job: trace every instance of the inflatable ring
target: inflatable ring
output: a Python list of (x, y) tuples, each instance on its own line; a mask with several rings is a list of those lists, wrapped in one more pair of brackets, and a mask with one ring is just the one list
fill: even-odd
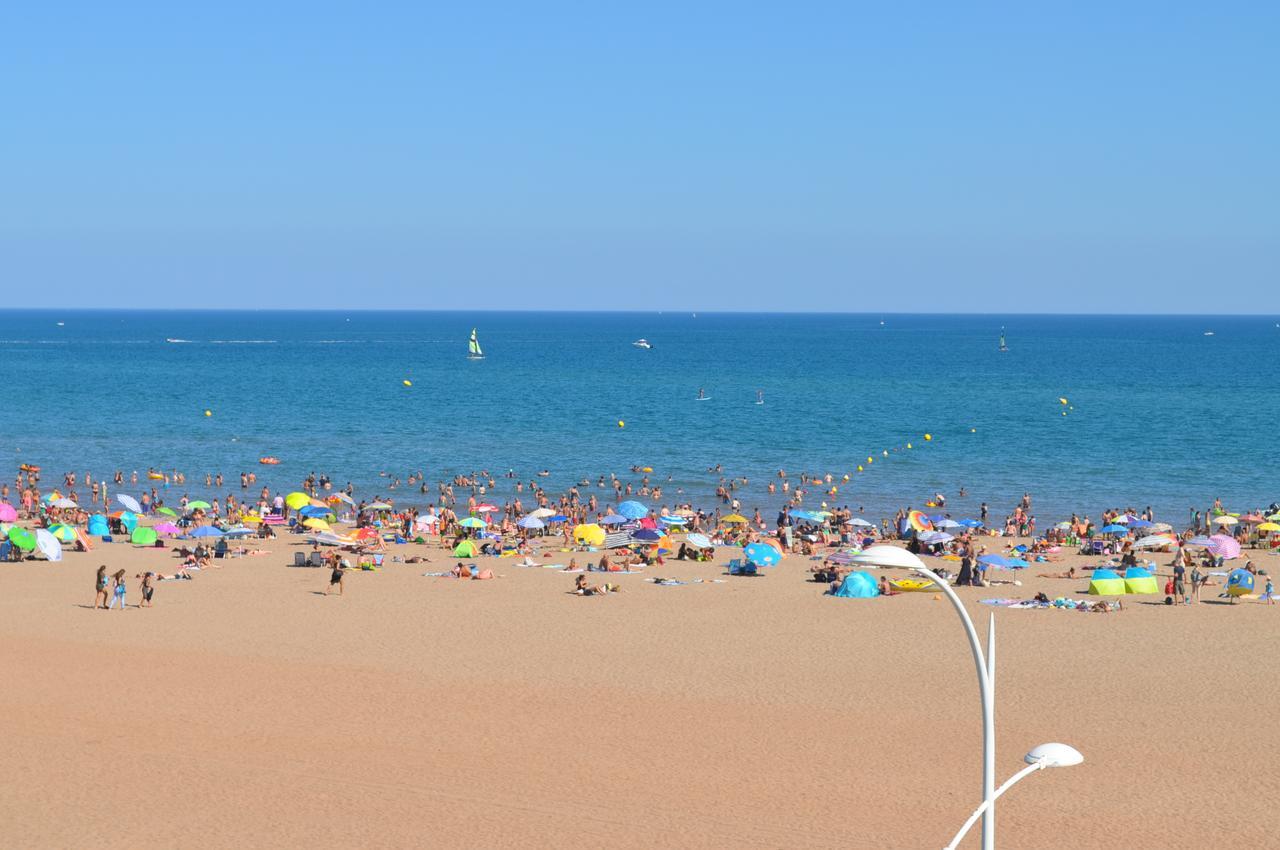
[(154, 480), (163, 480), (165, 476), (161, 473), (148, 473), (148, 478)]
[(259, 463), (265, 465), (276, 465), (280, 463), (279, 459), (275, 457), (271, 456), (267, 456), (259, 458)]

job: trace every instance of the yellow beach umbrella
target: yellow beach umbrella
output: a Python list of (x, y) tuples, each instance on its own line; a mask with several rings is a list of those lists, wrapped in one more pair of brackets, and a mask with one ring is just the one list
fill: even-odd
[(573, 533), (574, 538), (578, 543), (590, 546), (600, 546), (604, 544), (606, 537), (606, 531), (600, 526), (591, 522), (591, 524), (580, 524), (575, 527)]
[(241, 516), (241, 523), (252, 525), (260, 524), (262, 521), (261, 517), (253, 513), (247, 513)]
[(738, 514), (731, 514), (720, 519), (722, 523), (731, 524), (744, 524), (750, 522), (747, 518)]
[(1258, 525), (1257, 530), (1261, 532), (1271, 532), (1280, 531), (1280, 524), (1273, 522), (1265, 522)]
[(291, 510), (297, 510), (309, 505), (311, 502), (310, 496), (304, 492), (297, 491), (287, 495), (285, 499), (285, 503)]
[(331, 531), (331, 526), (325, 520), (317, 518), (306, 518), (303, 523), (305, 527), (320, 531)]

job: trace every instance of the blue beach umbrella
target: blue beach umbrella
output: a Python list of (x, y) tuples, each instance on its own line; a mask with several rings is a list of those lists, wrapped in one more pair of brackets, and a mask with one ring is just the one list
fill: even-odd
[(618, 525), (627, 523), (629, 520), (625, 517), (615, 514), (611, 514), (604, 517), (598, 521), (598, 525)]
[(322, 518), (333, 513), (332, 509), (312, 505), (308, 505), (300, 509), (299, 514), (305, 518)]
[(641, 519), (648, 515), (649, 509), (643, 504), (632, 500), (621, 502), (617, 509), (617, 513), (629, 519)]
[(547, 517), (545, 521), (549, 523), (562, 522), (566, 521), (569, 518), (565, 515), (561, 514), (556, 514), (551, 516)]
[(683, 517), (675, 515), (668, 515), (659, 517), (660, 521), (668, 525), (683, 525), (687, 523), (687, 519)]
[(195, 538), (216, 537), (223, 537), (223, 532), (212, 526), (200, 526), (190, 533), (189, 537)]
[(781, 559), (781, 554), (778, 549), (770, 545), (762, 543), (753, 543), (744, 547), (744, 555), (750, 563), (760, 567), (776, 565)]
[(1124, 525), (1113, 524), (1104, 527), (1101, 529), (1101, 533), (1106, 534), (1127, 534), (1130, 530)]
[(706, 535), (699, 533), (692, 533), (687, 535), (686, 540), (688, 544), (701, 549), (713, 547), (712, 541)]
[(1004, 569), (1011, 569), (1026, 568), (1029, 562), (1021, 559), (1009, 558), (997, 555), (985, 555), (978, 558), (979, 562), (989, 567)]
[(662, 539), (663, 535), (658, 531), (650, 529), (642, 529), (635, 532), (631, 535), (632, 539), (639, 541), (650, 542), (655, 542)]
[(983, 526), (983, 523), (974, 519), (963, 519), (958, 522), (961, 525), (968, 528), (979, 528)]

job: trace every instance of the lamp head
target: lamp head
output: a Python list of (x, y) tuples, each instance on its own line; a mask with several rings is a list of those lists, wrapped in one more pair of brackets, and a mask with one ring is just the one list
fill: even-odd
[(1044, 767), (1061, 767), (1074, 766), (1080, 764), (1084, 761), (1083, 755), (1076, 749), (1068, 745), (1060, 743), (1045, 743), (1036, 747), (1026, 754), (1025, 761), (1029, 764), (1038, 764)]

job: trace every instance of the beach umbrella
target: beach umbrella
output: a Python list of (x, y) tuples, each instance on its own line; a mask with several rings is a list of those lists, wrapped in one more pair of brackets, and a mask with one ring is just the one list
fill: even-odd
[(201, 510), (208, 510), (211, 506), (208, 502), (201, 500), (188, 501), (186, 507), (188, 511)]
[(617, 509), (617, 513), (629, 519), (640, 519), (646, 517), (650, 510), (640, 502), (632, 500), (627, 500), (618, 505)]
[(483, 503), (476, 506), (476, 513), (489, 513), (499, 511), (498, 507), (492, 504)]
[(333, 514), (333, 511), (327, 506), (319, 507), (312, 505), (307, 505), (299, 510), (299, 514), (305, 518), (323, 518)]
[(189, 537), (196, 538), (204, 538), (219, 537), (223, 536), (223, 532), (214, 526), (200, 526), (190, 532)]
[(1280, 524), (1270, 521), (1261, 523), (1257, 526), (1257, 530), (1261, 532), (1271, 532), (1280, 531)]
[(790, 510), (790, 516), (794, 521), (796, 519), (809, 522), (816, 522), (821, 521), (821, 517), (811, 512), (797, 509)]
[(157, 532), (154, 528), (141, 526), (134, 529), (131, 535), (130, 542), (136, 545), (150, 546), (156, 543), (158, 538)]
[(478, 554), (478, 549), (475, 543), (470, 540), (462, 540), (453, 551), (453, 557), (474, 557)]
[(561, 514), (553, 514), (545, 518), (548, 523), (564, 522), (568, 520), (568, 516)]
[(1143, 519), (1134, 519), (1129, 523), (1129, 527), (1132, 528), (1144, 529), (1149, 528), (1155, 524), (1151, 522)]
[(373, 526), (365, 526), (355, 530), (351, 536), (356, 540), (376, 540), (379, 536), (379, 532), (377, 528)]
[(37, 538), (33, 533), (20, 527), (15, 526), (9, 529), (7, 533), (7, 539), (21, 550), (28, 551), (35, 550)]
[(440, 522), (440, 518), (434, 514), (428, 514), (417, 517), (414, 525), (422, 529), (427, 529), (438, 524)]
[(1025, 568), (1029, 565), (1027, 561), (1015, 558), (1009, 558), (997, 555), (983, 555), (978, 558), (978, 561), (988, 567), (1000, 569), (1016, 569)]
[(573, 537), (578, 543), (590, 546), (600, 546), (605, 543), (606, 535), (605, 531), (601, 526), (594, 524), (579, 524), (573, 530)]
[(52, 507), (63, 509), (73, 509), (78, 507), (76, 502), (68, 498), (59, 498), (54, 500), (50, 503)]
[(336, 500), (344, 502), (354, 507), (356, 503), (348, 494), (342, 492), (338, 492), (329, 497), (332, 500)]
[(545, 523), (537, 517), (532, 516), (528, 516), (521, 519), (516, 523), (518, 527), (525, 529), (540, 529), (545, 527)]
[(166, 507), (160, 507), (156, 509), (156, 513), (176, 518), (178, 516), (177, 512), (170, 508)]
[(913, 530), (917, 532), (932, 530), (932, 526), (926, 515), (920, 511), (911, 511), (906, 518), (908, 526)]
[(1218, 534), (1211, 536), (1212, 545), (1209, 547), (1214, 554), (1226, 560), (1234, 559), (1239, 557), (1241, 553), (1240, 544), (1233, 538), (1227, 535)]
[(1228, 576), (1226, 591), (1229, 597), (1240, 597), (1252, 593), (1254, 586), (1254, 575), (1245, 569), (1234, 569)]
[(1251, 513), (1240, 516), (1239, 521), (1251, 524), (1256, 524), (1264, 522), (1265, 518), (1259, 514), (1254, 513)]
[(599, 524), (603, 526), (624, 524), (630, 521), (627, 518), (616, 514), (609, 514), (599, 520)]
[(964, 527), (960, 522), (947, 518), (935, 523), (935, 528), (940, 529), (947, 529), (960, 528)]
[(483, 518), (469, 516), (459, 521), (459, 525), (466, 528), (484, 528), (487, 524)]
[(390, 511), (395, 509), (391, 504), (384, 502), (377, 502), (369, 504), (365, 507), (364, 511)]
[(330, 524), (322, 519), (314, 517), (308, 517), (303, 520), (304, 527), (323, 532), (332, 530)]
[(321, 545), (332, 546), (338, 546), (351, 545), (354, 541), (342, 537), (331, 532), (310, 536), (307, 538), (309, 542), (317, 543)]
[(94, 514), (89, 519), (87, 526), (88, 534), (96, 536), (103, 536), (109, 534), (109, 528), (107, 518), (101, 514)]
[(141, 513), (144, 511), (138, 501), (131, 496), (126, 494), (116, 494), (116, 501), (125, 508), (136, 513)]
[(711, 540), (706, 535), (699, 533), (692, 533), (687, 535), (686, 540), (688, 544), (698, 548), (711, 548), (713, 545)]
[(58, 523), (49, 527), (48, 532), (61, 542), (73, 543), (76, 539), (76, 531), (72, 526), (62, 523)]
[(139, 522), (139, 517), (131, 511), (122, 511), (111, 514), (111, 517), (120, 521), (128, 532), (132, 532), (137, 526)]
[(749, 522), (747, 518), (739, 514), (731, 514), (721, 518), (721, 523), (726, 524), (745, 524)]
[(180, 528), (172, 523), (166, 522), (162, 522), (153, 527), (157, 534), (172, 536), (180, 535), (182, 532)]
[(53, 562), (61, 561), (63, 553), (61, 543), (46, 529), (35, 529), (35, 535), (36, 547), (45, 557), (48, 561)]
[(979, 528), (983, 526), (982, 522), (971, 518), (967, 518), (959, 521), (961, 525), (967, 528)]
[(285, 504), (289, 509), (296, 510), (309, 505), (311, 500), (310, 496), (306, 492), (296, 491), (286, 495), (285, 500)]
[(1130, 514), (1123, 514), (1113, 518), (1111, 523), (1122, 524), (1127, 524), (1138, 518)]
[(781, 553), (772, 546), (761, 543), (752, 543), (743, 548), (744, 554), (749, 563), (762, 567), (776, 565), (781, 559)]
[(262, 523), (262, 518), (253, 513), (246, 513), (241, 516), (241, 522), (250, 525), (257, 525)]
[(5, 522), (15, 522), (17, 519), (17, 512), (13, 505), (6, 502), (0, 502), (0, 521)]
[(530, 512), (530, 516), (543, 519), (557, 515), (555, 510), (543, 507), (544, 508), (538, 508)]
[(1213, 518), (1212, 523), (1219, 525), (1235, 525), (1240, 521), (1236, 518), (1229, 515), (1222, 515)]
[(1201, 535), (1193, 537), (1185, 543), (1186, 545), (1191, 546), (1210, 548), (1214, 545), (1214, 541), (1208, 536)]
[(954, 535), (944, 532), (936, 531), (925, 532), (916, 536), (920, 541), (927, 544), (937, 544), (949, 542), (954, 539)]
[(1112, 524), (1103, 527), (1101, 530), (1101, 534), (1114, 534), (1121, 535), (1129, 533), (1129, 529), (1123, 525)]
[(236, 526), (226, 530), (224, 533), (224, 537), (231, 538), (240, 538), (249, 536), (255, 533), (253, 530), (242, 526)]
[(870, 528), (874, 527), (874, 524), (859, 517), (855, 517), (846, 521), (846, 524), (857, 527)]
[(634, 540), (646, 542), (656, 542), (661, 540), (664, 535), (656, 530), (650, 529), (642, 529), (634, 532), (631, 536)]
[(659, 521), (667, 525), (676, 526), (681, 526), (687, 524), (688, 520), (684, 517), (673, 515), (666, 515), (659, 517)]
[(1161, 534), (1144, 536), (1139, 539), (1133, 544), (1134, 548), (1140, 549), (1153, 548), (1162, 548), (1174, 544), (1176, 541), (1169, 536)]

